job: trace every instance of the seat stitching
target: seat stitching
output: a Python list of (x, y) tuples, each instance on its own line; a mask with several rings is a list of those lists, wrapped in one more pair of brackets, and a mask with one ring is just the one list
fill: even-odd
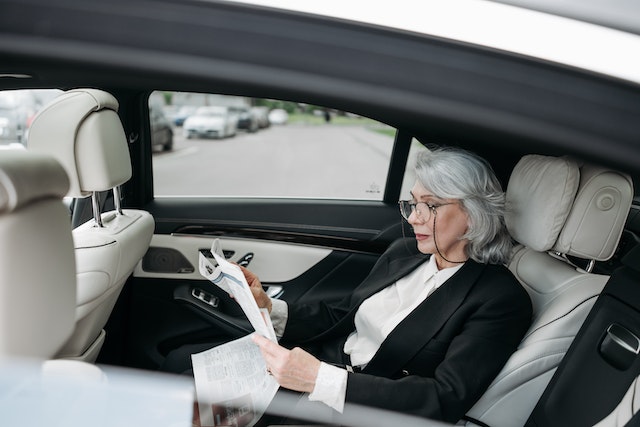
[[(537, 359), (530, 359), (525, 361), (514, 367), (508, 371), (500, 375), (494, 380), (494, 384), (508, 376), (516, 370), (545, 358), (552, 356), (562, 355), (566, 354), (566, 350), (562, 350), (558, 351), (557, 351), (543, 353), (538, 355)], [(519, 384), (523, 384), (530, 381), (530, 380), (539, 376), (539, 374), (534, 377), (527, 379)], [(546, 371), (557, 368), (557, 366), (554, 366)]]
[(635, 407), (636, 395), (636, 393), (638, 389), (638, 378), (636, 378), (636, 379), (632, 384), (633, 387), (631, 405), (632, 413), (632, 417), (637, 412), (638, 408)]
[(112, 241), (100, 244), (94, 245), (86, 245), (75, 247), (75, 249), (86, 249), (104, 247), (113, 245), (117, 243), (118, 242), (114, 240)]
[(581, 306), (590, 300), (599, 296), (599, 293), (598, 295), (594, 295), (587, 298), (579, 303), (570, 310), (561, 316), (558, 317), (550, 321), (545, 324), (540, 326), (526, 334), (523, 340), (527, 338), (539, 330), (567, 316)]

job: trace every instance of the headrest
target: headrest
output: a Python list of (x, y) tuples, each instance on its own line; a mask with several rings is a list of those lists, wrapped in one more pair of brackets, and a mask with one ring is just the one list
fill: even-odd
[(581, 258), (603, 261), (613, 256), (623, 229), (633, 196), (633, 185), (630, 177), (621, 173), (590, 164), (580, 165), (571, 159), (531, 155), (523, 157), (513, 170), (507, 189), (507, 214), (505, 220), (510, 233), (520, 243), (534, 250), (542, 252), (551, 250)]
[(61, 165), (53, 158), (43, 154), (12, 150), (6, 150), (0, 157), (0, 213), (12, 212), (36, 200), (51, 197), (61, 199), (66, 193), (69, 187), (69, 181), (67, 175)]
[(87, 197), (93, 192), (109, 190), (128, 181), (131, 176), (131, 165), (126, 136), (117, 112), (119, 106), (117, 100), (109, 93), (94, 89), (78, 89), (65, 92), (42, 109), (34, 119), (30, 129), (27, 146), (29, 150), (47, 153), (56, 157), (69, 175), (70, 184), (69, 197)]
[(550, 250), (554, 245), (567, 218), (579, 185), (579, 167), (577, 163), (569, 159), (534, 155), (527, 155), (522, 158), (515, 167), (512, 173), (507, 187), (506, 196), (507, 209), (505, 220), (508, 229), (514, 239), (520, 243), (530, 248), (541, 252)]
[(580, 169), (580, 185), (572, 208), (553, 250), (580, 258), (601, 261), (607, 260), (614, 255), (627, 218), (633, 197), (633, 183), (629, 176), (616, 171), (606, 169), (595, 165), (585, 164)]

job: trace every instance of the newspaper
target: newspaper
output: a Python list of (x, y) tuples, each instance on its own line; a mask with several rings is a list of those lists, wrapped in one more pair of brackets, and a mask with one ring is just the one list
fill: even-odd
[[(191, 356), (198, 404), (198, 424), (203, 427), (231, 426), (236, 427), (251, 427), (259, 420), (271, 402), (279, 386), (273, 377), (267, 373), (266, 366), (259, 349), (248, 335), (244, 337)], [(239, 304), (256, 332), (272, 340), (277, 341), (275, 333), (267, 310), (258, 307), (242, 272), (238, 266), (225, 260), (219, 242), (216, 238), (211, 247), (214, 261), (199, 253), (199, 273), (232, 296)]]

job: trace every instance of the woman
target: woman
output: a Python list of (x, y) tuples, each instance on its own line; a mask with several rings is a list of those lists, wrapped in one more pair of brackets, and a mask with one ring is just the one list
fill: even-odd
[[(398, 240), (383, 254), (368, 276), (349, 297), (337, 303), (320, 303), (287, 307), (285, 302), (267, 298), (256, 275), (244, 270), (259, 306), (269, 308), (283, 347), (255, 334), (253, 340), (260, 348), (269, 370), (281, 386), (291, 390), (310, 393), (309, 400), (319, 400), (342, 413), (346, 401), (451, 422), (458, 421), (482, 394), (518, 345), (530, 323), (531, 303), (528, 295), (505, 266), (511, 250), (511, 240), (503, 223), (504, 194), (489, 165), (476, 155), (458, 149), (442, 148), (421, 153), (417, 159), (416, 182), (411, 191), (411, 200), (399, 202), (401, 214), (412, 228), (416, 238)], [(291, 343), (299, 345), (291, 350), (285, 347)]]

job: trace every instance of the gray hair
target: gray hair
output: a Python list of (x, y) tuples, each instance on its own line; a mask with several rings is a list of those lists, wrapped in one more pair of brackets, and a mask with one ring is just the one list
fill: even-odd
[(418, 154), (415, 169), (417, 180), (437, 198), (458, 200), (469, 218), (468, 232), (460, 239), (467, 239), (469, 243), (466, 248), (467, 256), (478, 263), (506, 264), (509, 260), (513, 243), (506, 227), (504, 218), (505, 204), (505, 194), (489, 163), (484, 159), (468, 151), (456, 148), (447, 147), (425, 150)]

